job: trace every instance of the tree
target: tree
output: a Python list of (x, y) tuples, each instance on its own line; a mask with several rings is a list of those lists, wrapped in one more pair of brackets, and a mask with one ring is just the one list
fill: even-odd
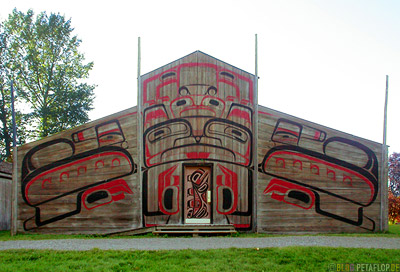
[(388, 172), (389, 182), (389, 186), (391, 191), (396, 197), (400, 196), (400, 153), (395, 152), (390, 155), (389, 160), (389, 167)]
[(389, 222), (393, 224), (397, 223), (395, 222), (400, 222), (400, 197), (396, 197), (389, 189), (389, 193), (388, 195), (389, 199), (388, 203), (389, 207)]
[[(10, 160), (12, 149), (12, 126), (11, 99), (10, 84), (13, 79), (10, 68), (10, 62), (13, 58), (12, 51), (7, 48), (8, 35), (3, 30), (3, 24), (0, 23), (0, 161), (6, 160)], [(26, 128), (28, 125), (28, 120), (24, 114), (17, 110), (16, 111), (16, 118), (18, 138), (17, 144), (22, 144), (25, 142), (27, 133)], [(18, 97), (16, 96), (14, 101), (18, 101)]]
[(93, 67), (93, 62), (84, 63), (84, 55), (77, 50), (82, 41), (72, 34), (71, 20), (67, 20), (61, 15), (52, 13), (48, 16), (45, 12), (40, 13), (35, 20), (33, 11), (29, 10), (26, 14), (15, 9), (4, 23), (4, 35), (8, 37), (6, 49), (12, 58), (8, 60), (11, 73), (15, 79), (15, 85), (17, 86), (19, 98), (29, 106), (29, 112), (25, 113), (31, 122), (30, 128), (35, 132), (31, 136), (41, 138), (89, 121), (88, 113), (92, 108), (94, 96), (93, 91), (95, 86), (82, 82), (88, 78), (90, 71)]

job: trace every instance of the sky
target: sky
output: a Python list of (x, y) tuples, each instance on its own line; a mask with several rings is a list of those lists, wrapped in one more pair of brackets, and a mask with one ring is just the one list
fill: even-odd
[(390, 153), (400, 151), (400, 0), (319, 0), (286, 0), (282, 1), (258, 0), (240, 1), (236, 0), (170, 1), (86, 0), (55, 1), (51, 0), (0, 0), (0, 21), (5, 20), (14, 8), (24, 12), (31, 9), (37, 14), (43, 11), (61, 14), (70, 19), (76, 35), (82, 40), (80, 51), (85, 54), (86, 60), (95, 62), (88, 81), (96, 85), (94, 107), (89, 116), (94, 120), (137, 105), (137, 80), (138, 36), (141, 40), (141, 75), (149, 72), (197, 50), (203, 52), (251, 73), (255, 74), (255, 33), (258, 37), (259, 104), (319, 124), (377, 142), (382, 143), (386, 76), (389, 75), (389, 92), (387, 141)]

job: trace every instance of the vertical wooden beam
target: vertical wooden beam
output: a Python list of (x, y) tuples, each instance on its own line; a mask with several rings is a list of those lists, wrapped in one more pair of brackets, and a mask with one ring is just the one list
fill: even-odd
[[(138, 169), (138, 175), (137, 182), (139, 183), (140, 193), (140, 197), (141, 201), (139, 201), (139, 205), (141, 213), (141, 221), (143, 220), (143, 216), (142, 197), (143, 197), (142, 174), (143, 157), (142, 146), (143, 141), (142, 138), (143, 133), (142, 130), (142, 101), (141, 78), (141, 41), (139, 36), (138, 39), (138, 49), (137, 72), (137, 115), (136, 113), (137, 119), (137, 141), (138, 141), (137, 145), (138, 159), (137, 163)], [(140, 222), (143, 224), (145, 222)]]
[(386, 75), (386, 84), (385, 97), (384, 114), (384, 118), (383, 135), (383, 145), (387, 146), (386, 145), (387, 129), (387, 115), (388, 97), (388, 93), (389, 81), (389, 77), (390, 76)]
[(14, 99), (14, 94), (13, 81), (11, 81), (11, 101), (12, 115), (13, 139), (13, 147), (17, 146), (16, 145), (16, 124), (15, 113), (15, 109), (14, 104), (15, 106)]
[(12, 189), (11, 210), (11, 236), (12, 236), (16, 235), (17, 231), (18, 208), (18, 173), (17, 169), (18, 161), (18, 154), (17, 156), (18, 150), (17, 146), (13, 147), (13, 158), (12, 179)]
[(382, 173), (382, 177), (380, 186), (381, 192), (381, 227), (380, 231), (387, 231), (388, 229), (388, 146), (383, 144), (382, 149), (382, 164), (383, 164), (381, 168)]
[(387, 231), (388, 229), (388, 183), (388, 148), (386, 143), (387, 133), (387, 115), (388, 97), (389, 77), (387, 74), (386, 77), (385, 102), (384, 107), (384, 117), (383, 134), (382, 155), (381, 178), (380, 182), (381, 182), (380, 186), (381, 194), (380, 192), (381, 200), (381, 205), (380, 214), (381, 218), (380, 231)]
[(257, 214), (258, 192), (258, 151), (257, 153), (258, 147), (258, 38), (256, 33), (255, 36), (255, 78), (254, 99), (253, 103), (254, 107), (254, 126), (253, 133), (254, 133), (253, 137), (254, 141), (253, 154), (254, 167), (253, 176), (253, 231), (258, 233), (257, 226)]

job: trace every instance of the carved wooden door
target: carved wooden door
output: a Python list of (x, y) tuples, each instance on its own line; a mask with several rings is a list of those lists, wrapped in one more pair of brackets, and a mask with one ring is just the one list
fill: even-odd
[(185, 180), (184, 185), (184, 222), (187, 224), (211, 224), (211, 167), (207, 166), (185, 166), (184, 171), (184, 176)]

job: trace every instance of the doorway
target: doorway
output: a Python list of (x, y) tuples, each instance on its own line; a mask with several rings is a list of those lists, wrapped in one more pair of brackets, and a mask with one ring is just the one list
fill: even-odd
[(211, 185), (212, 175), (211, 166), (207, 165), (185, 165), (184, 168), (184, 199), (183, 203), (184, 207), (184, 211), (183, 215), (185, 224), (211, 224), (211, 210), (212, 194)]

